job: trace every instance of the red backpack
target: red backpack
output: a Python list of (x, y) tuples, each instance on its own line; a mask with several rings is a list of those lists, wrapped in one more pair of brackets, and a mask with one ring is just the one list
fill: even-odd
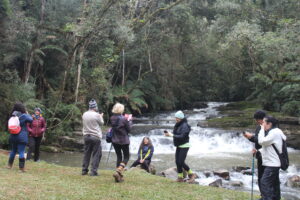
[(10, 117), (10, 118), (8, 122), (8, 129), (10, 134), (19, 134), (21, 130), (21, 128), (19, 118), (18, 116), (14, 116)]

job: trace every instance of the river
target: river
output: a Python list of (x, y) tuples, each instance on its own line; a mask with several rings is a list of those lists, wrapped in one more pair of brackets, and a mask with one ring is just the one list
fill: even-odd
[[(251, 191), (251, 176), (232, 171), (232, 167), (239, 166), (251, 167), (252, 161), (252, 157), (250, 152), (254, 145), (235, 131), (231, 131), (211, 128), (203, 128), (196, 126), (199, 121), (204, 120), (208, 117), (221, 117), (216, 108), (226, 103), (222, 103), (210, 102), (208, 108), (200, 109), (195, 109), (191, 111), (186, 111), (188, 120), (192, 128), (190, 135), (190, 142), (192, 146), (189, 151), (186, 162), (200, 177), (197, 181), (202, 185), (207, 185), (219, 178), (214, 176), (206, 178), (203, 172), (209, 170), (209, 171), (221, 169), (226, 169), (230, 171), (230, 175), (231, 181), (243, 181), (243, 187), (234, 188), (229, 186), (228, 189), (233, 189), (247, 191)], [(149, 136), (152, 140), (155, 150), (152, 162), (155, 166), (158, 173), (168, 168), (175, 166), (174, 156), (175, 150), (172, 142), (172, 138), (168, 138), (163, 135), (163, 130), (167, 129), (171, 131), (175, 123), (174, 116), (175, 112), (160, 113), (152, 117), (141, 117), (135, 126), (145, 127), (145, 130), (149, 130), (146, 128), (154, 125), (159, 128), (135, 135), (130, 136), (131, 143), (130, 148), (131, 154), (130, 165), (137, 157), (137, 151), (141, 141), (144, 136)], [(296, 174), (300, 176), (300, 151), (289, 148), (290, 166), (286, 172), (281, 171), (280, 175), (282, 194), (287, 200), (300, 200), (300, 189), (296, 189), (285, 186), (288, 177)], [(48, 162), (62, 165), (80, 167), (82, 159), (82, 153), (74, 152), (56, 154), (54, 153), (47, 153), (41, 152), (41, 159)], [(114, 167), (116, 158), (113, 150), (107, 163), (107, 159), (110, 146), (103, 139), (102, 143), (103, 147), (103, 156), (100, 165), (100, 174), (102, 169), (113, 169)], [(254, 191), (258, 193), (257, 177), (255, 177)], [(226, 181), (222, 182), (226, 185)]]

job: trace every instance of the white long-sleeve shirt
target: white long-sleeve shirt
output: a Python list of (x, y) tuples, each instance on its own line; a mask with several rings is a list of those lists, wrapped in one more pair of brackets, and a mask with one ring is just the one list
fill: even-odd
[(82, 117), (83, 123), (83, 135), (92, 135), (97, 137), (102, 138), (102, 133), (101, 128), (100, 126), (104, 124), (103, 117), (98, 113), (92, 110), (88, 110), (90, 111), (85, 112)]
[(282, 140), (286, 140), (286, 136), (284, 134), (279, 128), (275, 128), (271, 130), (270, 131), (266, 137), (265, 135), (265, 131), (262, 127), (258, 135), (258, 142), (262, 147), (260, 151), (262, 155), (263, 166), (272, 167), (280, 167), (281, 165), (279, 157), (276, 152), (272, 145), (273, 143), (280, 154), (281, 152), (282, 154)]

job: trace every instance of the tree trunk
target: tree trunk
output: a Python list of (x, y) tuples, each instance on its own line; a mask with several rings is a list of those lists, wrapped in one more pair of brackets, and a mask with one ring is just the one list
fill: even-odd
[(124, 87), (125, 83), (125, 52), (124, 47), (122, 50), (123, 60), (122, 75), (122, 87)]
[(78, 101), (79, 87), (80, 86), (81, 72), (83, 61), (85, 48), (83, 45), (80, 49), (79, 54), (79, 60), (77, 72), (77, 80), (75, 94), (75, 103), (79, 102)]
[(39, 39), (41, 32), (39, 27), (41, 27), (41, 26), (44, 22), (45, 8), (46, 0), (41, 0), (41, 6), (40, 19), (38, 27), (36, 27), (36, 35), (32, 43), (32, 47), (29, 54), (28, 59), (29, 60), (25, 61), (23, 81), (26, 85), (28, 83), (30, 75), (32, 68), (35, 50), (39, 48)]

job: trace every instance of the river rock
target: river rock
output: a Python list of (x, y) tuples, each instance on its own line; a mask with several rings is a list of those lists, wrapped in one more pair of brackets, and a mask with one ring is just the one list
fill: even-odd
[(234, 165), (233, 170), (237, 172), (240, 172), (251, 169), (248, 167), (239, 166), (235, 166)]
[(249, 169), (241, 171), (242, 174), (244, 175), (248, 175), (252, 176), (252, 169)]
[(203, 174), (207, 177), (205, 178), (211, 177), (213, 173), (210, 171), (204, 171)]
[(289, 177), (286, 183), (287, 186), (290, 187), (296, 188), (300, 188), (300, 176), (296, 175), (292, 175), (294, 176)]
[(226, 179), (224, 180), (229, 180), (230, 178), (229, 171), (227, 170), (219, 170), (217, 171), (213, 171), (213, 174), (220, 177)]
[(217, 179), (217, 180), (209, 184), (209, 186), (214, 187), (222, 187), (222, 179)]
[(207, 128), (209, 126), (207, 121), (200, 121), (197, 123), (197, 127), (198, 126), (202, 128)]
[(235, 187), (242, 187), (243, 186), (243, 182), (239, 181), (230, 181), (229, 184), (230, 186)]

